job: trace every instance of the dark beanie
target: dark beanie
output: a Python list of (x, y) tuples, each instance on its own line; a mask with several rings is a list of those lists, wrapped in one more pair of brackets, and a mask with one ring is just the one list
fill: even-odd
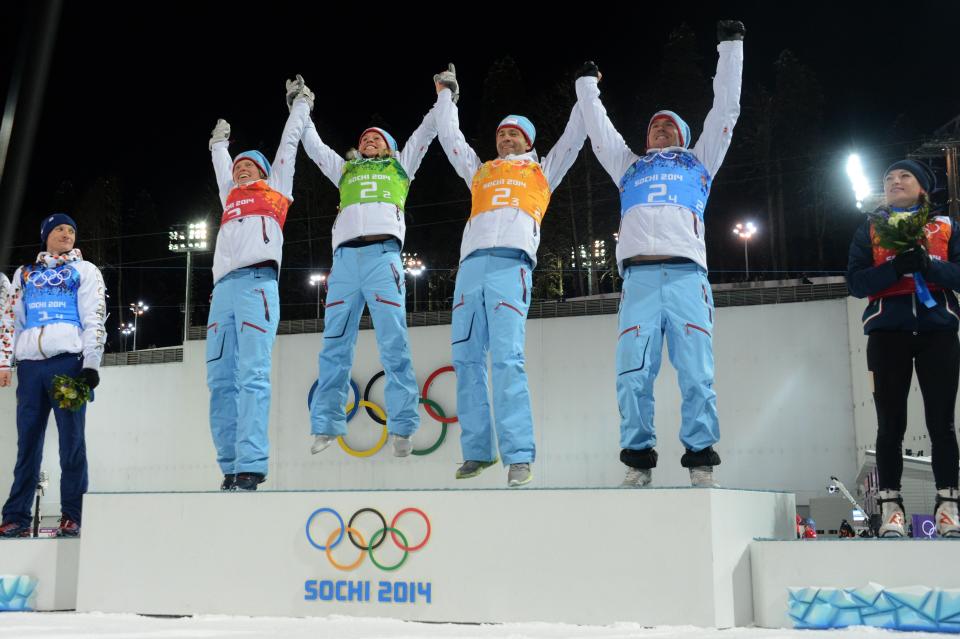
[(71, 226), (77, 231), (77, 224), (70, 216), (64, 213), (54, 213), (43, 220), (40, 233), (41, 237), (41, 245), (45, 250), (47, 242), (47, 238), (54, 228), (62, 224), (67, 224)]
[(897, 169), (904, 170), (912, 174), (916, 179), (924, 191), (929, 194), (933, 191), (936, 181), (933, 171), (926, 165), (916, 160), (910, 159), (904, 159), (896, 162), (889, 166), (884, 173), (884, 178), (892, 171)]

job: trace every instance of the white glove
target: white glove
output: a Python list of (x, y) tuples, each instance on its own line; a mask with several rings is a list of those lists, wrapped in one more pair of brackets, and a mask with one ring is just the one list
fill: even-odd
[(455, 67), (453, 63), (448, 63), (448, 70), (433, 76), (435, 84), (450, 89), (452, 93), (452, 99), (454, 103), (457, 103), (459, 96), (459, 87), (456, 75)]
[(218, 119), (216, 125), (212, 131), (208, 147), (211, 151), (213, 145), (220, 142), (225, 142), (229, 140), (231, 129), (230, 125), (225, 119)]
[(311, 111), (314, 104), (315, 97), (312, 91), (306, 86), (302, 76), (298, 74), (294, 80), (286, 80), (286, 98), (288, 109), (291, 109), (294, 101), (301, 98), (306, 100)]

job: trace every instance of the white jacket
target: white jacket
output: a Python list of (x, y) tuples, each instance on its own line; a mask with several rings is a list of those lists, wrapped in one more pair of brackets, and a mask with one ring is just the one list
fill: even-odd
[[(463, 233), (460, 256), (461, 261), (477, 250), (497, 247), (523, 249), (535, 267), (537, 260), (536, 256), (540, 240), (540, 225), (529, 215), (516, 207), (504, 207), (477, 215), (468, 220)], [(439, 94), (436, 109), (436, 120), (439, 140), (450, 162), (468, 187), (472, 189), (473, 179), (482, 164), (476, 153), (467, 143), (459, 127), (458, 109), (452, 100), (450, 89), (444, 89)], [(535, 149), (521, 155), (507, 155), (506, 160), (532, 160), (539, 163), (551, 191), (555, 190), (577, 158), (586, 138), (586, 130), (577, 104), (575, 104), (564, 132), (542, 162), (538, 159)]]
[[(404, 212), (389, 202), (368, 202), (348, 205), (338, 213), (332, 228), (332, 245), (334, 252), (340, 244), (359, 237), (388, 234), (394, 236), (403, 244), (406, 229)], [(315, 162), (322, 172), (335, 186), (339, 187), (346, 161), (322, 141), (312, 120), (308, 118), (302, 141), (305, 152)], [(434, 117), (435, 105), (428, 113), (420, 125), (412, 134), (396, 157), (412, 182), (426, 152), (437, 133)]]
[[(691, 210), (675, 205), (652, 204), (634, 206), (622, 216), (616, 252), (617, 261), (622, 274), (624, 260), (639, 255), (662, 255), (689, 258), (706, 269), (705, 230), (691, 221)], [(718, 44), (719, 57), (716, 74), (713, 81), (714, 102), (705, 120), (702, 134), (690, 151), (678, 148), (662, 149), (667, 152), (692, 152), (714, 178), (732, 141), (732, 131), (739, 115), (743, 51), (743, 41), (726, 41)], [(597, 158), (619, 188), (623, 176), (640, 157), (628, 148), (624, 140), (611, 123), (601, 102), (596, 77), (582, 77), (577, 80), (576, 89), (587, 131)]]
[[(233, 219), (222, 225), (218, 231), (214, 255), (213, 274), (214, 283), (233, 270), (266, 261), (276, 262), (278, 270), (282, 261), (283, 234), (280, 225), (270, 216), (253, 216)], [(292, 190), (297, 149), (306, 122), (309, 118), (309, 106), (303, 98), (294, 101), (282, 134), (281, 142), (272, 165), (271, 174), (267, 181), (268, 185), (292, 202)], [(225, 141), (213, 144), (211, 152), (221, 201), (225, 208), (229, 193), (235, 186), (232, 175), (233, 161), (228, 150), (229, 143)]]
[[(99, 369), (105, 344), (106, 296), (105, 284), (99, 269), (93, 264), (83, 260), (79, 250), (75, 249), (68, 254), (67, 261), (80, 277), (80, 284), (77, 294), (78, 314), (83, 329), (68, 323), (54, 323), (39, 327), (25, 328), (26, 316), (22, 298), (22, 266), (16, 271), (8, 294), (0, 296), (3, 306), (0, 329), (0, 370), (12, 366), (11, 353), (16, 361), (41, 360), (65, 353), (83, 353), (83, 368)], [(48, 253), (41, 253), (37, 259), (53, 264)], [(12, 354), (9, 347), (13, 343)]]

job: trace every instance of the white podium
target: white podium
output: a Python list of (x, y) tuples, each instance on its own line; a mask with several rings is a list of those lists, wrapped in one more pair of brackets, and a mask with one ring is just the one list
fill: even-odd
[(78, 576), (81, 543), (80, 539), (29, 538), (0, 540), (0, 575), (22, 575), (32, 577), (38, 581), (36, 588), (36, 611), (50, 611), (71, 610), (76, 609)]
[[(792, 494), (741, 490), (680, 488), (674, 489), (555, 489), (205, 493), (93, 494), (86, 495), (77, 610), (173, 615), (210, 614), (297, 616), (341, 614), (443, 622), (559, 621), (582, 625), (630, 621), (646, 625), (687, 624), (710, 627), (748, 626), (754, 621), (749, 546), (755, 537), (789, 539), (794, 533), (794, 498)], [(122, 520), (142, 523), (135, 528), (118, 525)]]

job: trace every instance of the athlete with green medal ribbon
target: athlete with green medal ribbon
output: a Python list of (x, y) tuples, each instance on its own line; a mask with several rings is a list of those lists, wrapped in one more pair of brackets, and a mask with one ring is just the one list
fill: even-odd
[(328, 281), (323, 348), (319, 357), (319, 380), (310, 407), (311, 431), (314, 436), (311, 452), (315, 454), (325, 449), (338, 437), (347, 433), (345, 409), (360, 317), (366, 304), (373, 320), (380, 357), (386, 376), (385, 394), (388, 426), (395, 456), (404, 457), (412, 452), (411, 437), (420, 424), (417, 409), (419, 394), (408, 343), (406, 319), (404, 272), (400, 253), (405, 235), (404, 207), (410, 184), (436, 132), (432, 108), (401, 150), (392, 136), (382, 128), (372, 127), (362, 132), (357, 149), (352, 149), (345, 159), (323, 143), (312, 122), (308, 122), (302, 141), (306, 153), (340, 190), (339, 212), (332, 228), (333, 264)]

